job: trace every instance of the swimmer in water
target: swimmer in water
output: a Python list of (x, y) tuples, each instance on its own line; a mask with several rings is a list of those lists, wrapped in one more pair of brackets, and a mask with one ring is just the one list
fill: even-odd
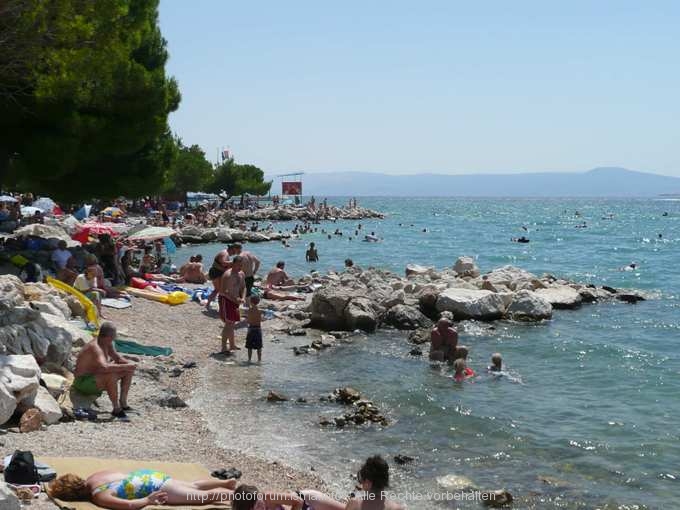
[(454, 380), (457, 382), (461, 382), (467, 379), (475, 376), (474, 372), (471, 368), (467, 367), (465, 360), (462, 358), (457, 358), (453, 364), (454, 370)]
[(492, 364), (486, 369), (490, 372), (494, 372), (498, 373), (502, 372), (502, 357), (500, 353), (495, 353), (491, 356), (491, 360)]
[(621, 268), (620, 267), (620, 271), (624, 271), (628, 272), (636, 270), (638, 266), (635, 262), (633, 262), (628, 265)]

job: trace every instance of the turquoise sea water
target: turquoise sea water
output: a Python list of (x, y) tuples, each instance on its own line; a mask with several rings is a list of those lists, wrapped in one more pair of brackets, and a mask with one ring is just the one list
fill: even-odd
[[(357, 222), (322, 223), (318, 228), (341, 229), (345, 235), (328, 240), (321, 232), (291, 241), (291, 249), (274, 242), (249, 246), (269, 268), (278, 259), (286, 260), (288, 271), (297, 276), (312, 270), (341, 269), (346, 256), (359, 265), (387, 268), (401, 273), (408, 262), (448, 268), (460, 254), (474, 256), (483, 272), (510, 263), (539, 274), (546, 272), (582, 281), (649, 290), (656, 298), (636, 305), (618, 303), (587, 305), (576, 311), (557, 311), (552, 321), (532, 326), (500, 321), (495, 331), (473, 326), (460, 340), (471, 347), (470, 366), (479, 373), (472, 383), (457, 384), (425, 360), (408, 356), (409, 345), (402, 333), (385, 330), (315, 356), (293, 357), (291, 346), (305, 341), (284, 334), (265, 339), (265, 362), (261, 367), (229, 366), (214, 360), (204, 375), (211, 397), (196, 397), (194, 403), (205, 410), (210, 422), (227, 445), (281, 459), (304, 470), (312, 466), (342, 494), (354, 487), (351, 477), (364, 457), (377, 452), (389, 457), (400, 452), (418, 458), (415, 463), (402, 467), (393, 464), (393, 487), (396, 492), (442, 493), (437, 478), (453, 474), (468, 478), (482, 489), (508, 488), (519, 500), (515, 508), (671, 508), (680, 491), (680, 356), (676, 345), (680, 331), (680, 271), (678, 255), (680, 244), (680, 200), (490, 199), (378, 198), (361, 200), (361, 204), (388, 213), (386, 220), (362, 221), (362, 230), (385, 238), (380, 244), (352, 240)], [(317, 399), (340, 385), (352, 385), (379, 404), (394, 422), (388, 429), (323, 429), (317, 425), (319, 414), (338, 415), (343, 411)], [(513, 378), (492, 379), (484, 374), (491, 353), (500, 351)], [(307, 398), (308, 403), (269, 404), (262, 399), (269, 389)], [(180, 248), (177, 261), (200, 251), (209, 261), (219, 248), (219, 244)], [(408, 508), (476, 508), (478, 503), (447, 503), (411, 501)], [(321, 261), (313, 265), (304, 263), (304, 252), (310, 240), (317, 243)], [(509, 238), (525, 235), (532, 240), (529, 244), (513, 244)], [(622, 272), (617, 269), (634, 261), (640, 265), (637, 271)], [(589, 228), (574, 228), (585, 220)]]

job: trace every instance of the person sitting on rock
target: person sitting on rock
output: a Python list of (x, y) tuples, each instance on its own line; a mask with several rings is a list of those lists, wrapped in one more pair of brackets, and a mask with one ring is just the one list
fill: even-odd
[(77, 357), (74, 374), (75, 378), (72, 387), (81, 394), (97, 396), (101, 395), (102, 391), (106, 391), (113, 406), (112, 415), (117, 418), (123, 419), (127, 418), (125, 411), (129, 409), (127, 399), (136, 365), (118, 354), (113, 345), (116, 335), (116, 328), (112, 322), (104, 322), (100, 327), (98, 336), (83, 347)]
[(404, 506), (396, 502), (387, 499), (386, 489), (389, 487), (389, 467), (387, 462), (378, 454), (367, 459), (360, 469), (357, 475), (358, 481), (363, 493), (348, 502), (345, 510), (370, 510), (374, 509), (389, 510), (403, 510)]
[(97, 267), (96, 263), (95, 265), (88, 265), (83, 273), (77, 276), (73, 284), (74, 288), (81, 292), (95, 304), (99, 317), (103, 318), (102, 311), (102, 306), (101, 302), (102, 298), (106, 297), (106, 292), (103, 287), (103, 282), (98, 282)]
[(172, 478), (164, 472), (148, 469), (141, 469), (125, 473), (112, 470), (106, 470), (95, 472), (85, 479), (73, 474), (62, 475), (48, 485), (47, 492), (51, 497), (67, 501), (90, 501), (100, 507), (116, 510), (126, 509), (137, 510), (152, 505), (171, 505), (194, 506), (233, 501), (236, 480), (203, 479), (190, 482)]
[(465, 359), (461, 358), (457, 358), (453, 364), (454, 370), (454, 380), (457, 382), (461, 382), (476, 375), (474, 371), (466, 365)]
[(285, 271), (285, 261), (278, 261), (275, 266), (268, 274), (266, 278), (266, 284), (267, 288), (271, 288), (275, 287), (280, 288), (286, 286), (294, 286), (294, 282)]
[(78, 275), (76, 268), (76, 262), (71, 253), (67, 248), (67, 243), (63, 240), (59, 240), (57, 249), (54, 250), (51, 256), (51, 259), (56, 269), (57, 279), (70, 285), (72, 285)]
[(452, 363), (457, 359), (462, 358), (466, 358), (469, 350), (464, 346), (458, 346), (458, 334), (449, 320), (445, 318), (441, 318), (432, 330), (430, 335), (431, 341), (430, 352), (429, 356), (431, 360)]

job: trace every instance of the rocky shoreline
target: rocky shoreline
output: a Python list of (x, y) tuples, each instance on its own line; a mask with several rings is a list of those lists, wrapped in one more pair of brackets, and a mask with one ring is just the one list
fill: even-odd
[(244, 228), (235, 228), (247, 222), (262, 223), (285, 221), (298, 221), (302, 223), (315, 223), (323, 221), (375, 219), (384, 219), (384, 214), (373, 210), (362, 208), (338, 208), (330, 206), (321, 210), (313, 210), (308, 208), (283, 207), (268, 207), (252, 210), (224, 211), (218, 220), (218, 226), (212, 227), (202, 227), (194, 225), (190, 225), (180, 228), (175, 237), (178, 242), (183, 243), (197, 244), (213, 242), (250, 242), (254, 243), (270, 241), (281, 241), (295, 236), (287, 231), (275, 230), (273, 224), (266, 228), (262, 226), (255, 231)]
[(482, 321), (507, 320), (526, 322), (538, 322), (552, 318), (554, 310), (574, 309), (588, 303), (611, 301), (634, 303), (645, 300), (647, 296), (639, 291), (598, 286), (561, 279), (549, 274), (538, 276), (513, 266), (503, 266), (482, 275), (471, 257), (460, 257), (451, 269), (438, 271), (431, 267), (408, 265), (403, 277), (391, 272), (373, 268), (350, 268), (344, 272), (325, 275), (311, 275), (302, 280), (323, 285), (314, 294), (309, 307), (304, 311), (295, 311), (294, 316), (299, 319), (306, 319), (309, 326), (326, 331), (337, 330), (352, 331), (358, 329), (368, 332), (374, 331), (379, 327), (391, 327), (402, 330), (417, 330), (431, 327), (433, 322), (443, 316), (455, 321), (472, 320)]
[(280, 207), (266, 207), (252, 210), (226, 211), (223, 215), (223, 219), (236, 222), (243, 221), (296, 221), (311, 222), (325, 220), (329, 221), (338, 220), (357, 220), (374, 218), (381, 219), (385, 217), (384, 213), (362, 207), (342, 208), (331, 206), (313, 209), (306, 207), (278, 206)]

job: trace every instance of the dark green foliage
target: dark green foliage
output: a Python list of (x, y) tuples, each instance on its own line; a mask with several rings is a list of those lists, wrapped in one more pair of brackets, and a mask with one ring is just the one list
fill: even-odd
[(231, 196), (244, 194), (245, 193), (256, 195), (264, 195), (268, 193), (271, 187), (272, 181), (264, 182), (264, 172), (256, 166), (247, 164), (243, 165), (237, 164), (232, 159), (228, 159), (215, 169), (215, 174), (212, 182), (208, 187), (208, 191), (215, 193), (220, 193), (224, 192)]
[[(159, 190), (177, 153), (177, 148), (167, 128), (167, 115), (178, 108), (180, 96), (176, 82), (164, 74), (168, 54), (158, 26), (157, 0), (0, 0), (0, 30), (7, 35), (0, 44), (0, 69), (9, 66), (11, 73), (0, 75), (0, 182), (60, 199), (75, 200), (82, 198), (152, 193)], [(16, 50), (11, 57), (4, 51), (3, 44)]]

